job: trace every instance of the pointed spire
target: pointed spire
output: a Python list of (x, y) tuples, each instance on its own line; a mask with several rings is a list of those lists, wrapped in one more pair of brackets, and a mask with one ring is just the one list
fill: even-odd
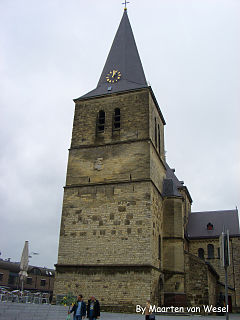
[(148, 87), (140, 58), (138, 52), (134, 37), (128, 17), (127, 10), (124, 10), (123, 16), (116, 34), (108, 56), (96, 89), (93, 90), (80, 98), (86, 98), (106, 94), (128, 90), (132, 90), (145, 87)]

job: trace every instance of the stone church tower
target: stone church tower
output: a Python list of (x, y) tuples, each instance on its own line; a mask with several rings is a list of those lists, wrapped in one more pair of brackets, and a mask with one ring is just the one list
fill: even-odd
[[(127, 14), (125, 10), (96, 89), (75, 100), (75, 112), (64, 194), (58, 256), (54, 293), (55, 297), (70, 292), (76, 295), (82, 293), (85, 299), (94, 294), (100, 301), (101, 305), (112, 310), (134, 310), (135, 304), (144, 304), (148, 298), (157, 305), (184, 305), (194, 300), (194, 294), (191, 301), (187, 299), (192, 290), (188, 285), (186, 274), (191, 265), (198, 266), (200, 258), (194, 258), (194, 265), (191, 256), (186, 256), (189, 246), (189, 242), (185, 235), (192, 200), (187, 188), (177, 178), (166, 162), (164, 148), (164, 129), (165, 121), (151, 87), (147, 83)], [(211, 279), (215, 277), (214, 272), (201, 261), (201, 272), (205, 275), (212, 272)], [(202, 297), (206, 296), (206, 291), (202, 291)], [(210, 281), (210, 275), (205, 282)]]
[[(169, 294), (184, 291), (183, 266), (184, 235), (183, 230), (184, 216), (182, 210), (182, 198), (174, 186), (171, 177), (166, 180), (167, 170), (171, 171), (165, 162), (164, 149), (164, 129), (165, 121), (153, 92), (147, 84), (142, 66), (126, 10), (125, 10), (102, 73), (96, 89), (75, 100), (75, 112), (63, 204), (58, 259), (56, 267), (57, 275), (55, 283), (55, 294), (63, 294), (70, 291), (76, 294), (81, 291), (87, 297), (94, 293), (104, 305), (129, 306), (145, 302), (147, 298), (161, 304), (163, 281), (167, 287), (167, 278), (164, 282), (163, 270), (170, 274)], [(165, 192), (170, 194), (164, 199)], [(175, 282), (179, 283), (176, 291)]]

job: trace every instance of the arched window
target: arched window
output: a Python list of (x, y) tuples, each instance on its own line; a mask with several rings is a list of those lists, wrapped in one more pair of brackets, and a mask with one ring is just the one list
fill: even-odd
[(161, 151), (161, 147), (160, 134), (160, 127), (158, 123), (158, 150), (160, 155)]
[(156, 117), (155, 120), (155, 145), (157, 148), (157, 128)]
[(38, 268), (35, 267), (33, 268), (29, 271), (29, 274), (40, 275), (41, 275), (41, 270)]
[(114, 111), (113, 127), (113, 130), (119, 130), (120, 128), (120, 109), (118, 108), (117, 107)]
[(203, 248), (199, 248), (198, 251), (198, 256), (199, 258), (204, 259), (204, 249)]
[(100, 110), (98, 114), (97, 121), (97, 133), (104, 132), (105, 126), (105, 112), (102, 110)]
[(158, 241), (158, 259), (161, 260), (161, 237), (159, 234)]
[(212, 244), (208, 244), (207, 248), (208, 252), (208, 258), (211, 258), (209, 259), (214, 258), (214, 246)]

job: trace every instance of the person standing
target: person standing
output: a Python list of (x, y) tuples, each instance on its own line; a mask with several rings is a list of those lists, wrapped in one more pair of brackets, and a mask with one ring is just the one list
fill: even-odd
[(155, 316), (153, 315), (152, 314), (151, 305), (150, 300), (147, 300), (146, 303), (145, 316), (145, 320), (155, 320)]
[(74, 312), (74, 320), (81, 320), (85, 318), (86, 314), (86, 304), (83, 300), (83, 296), (80, 294), (77, 299), (77, 300), (74, 304), (71, 310), (71, 311), (68, 312), (69, 314), (73, 312)]
[(89, 318), (89, 320), (95, 320), (100, 318), (100, 305), (98, 300), (93, 296), (88, 300), (87, 311), (87, 318)]

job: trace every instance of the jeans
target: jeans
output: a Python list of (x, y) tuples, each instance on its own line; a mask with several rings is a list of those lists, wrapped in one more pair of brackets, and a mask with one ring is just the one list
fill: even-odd
[(75, 315), (75, 316), (74, 320), (82, 320), (82, 316), (80, 315)]
[(97, 319), (93, 317), (89, 317), (89, 320), (95, 320)]

